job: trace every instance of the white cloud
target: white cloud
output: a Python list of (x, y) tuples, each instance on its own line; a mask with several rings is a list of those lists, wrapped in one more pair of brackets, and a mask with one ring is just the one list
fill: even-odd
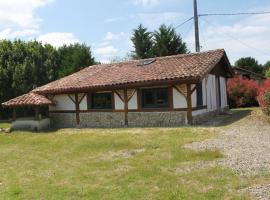
[(0, 39), (11, 39), (30, 36), (36, 36), (39, 32), (39, 26), (42, 19), (36, 16), (36, 10), (39, 8), (48, 5), (55, 0), (0, 0), (0, 27), (2, 30), (0, 33)]
[(95, 53), (104, 57), (111, 57), (116, 55), (119, 51), (118, 49), (112, 46), (104, 46), (106, 47), (102, 47), (95, 49)]
[(149, 6), (156, 5), (160, 3), (160, 0), (133, 0), (133, 3), (136, 5)]
[(0, 39), (12, 39), (16, 38), (21, 37), (31, 36), (39, 34), (39, 31), (35, 29), (26, 29), (17, 31), (13, 31), (11, 28), (8, 28), (4, 29), (4, 30), (0, 32)]
[(153, 13), (140, 13), (132, 16), (131, 18), (137, 23), (143, 23), (143, 25), (152, 29), (156, 28), (162, 24), (178, 24), (185, 19), (186, 19), (186, 15), (183, 14), (179, 12), (157, 12)]
[[(250, 56), (254, 57), (264, 64), (268, 60), (270, 60), (269, 43), (270, 45), (270, 26), (267, 25), (270, 24), (270, 15), (261, 15), (259, 16), (254, 16), (248, 17), (235, 23), (230, 25), (226, 25), (214, 23), (208, 19), (201, 18), (201, 26), (202, 28), (200, 32), (201, 40), (201, 45), (203, 46), (203, 50), (221, 48), (225, 49), (230, 59), (232, 64), (241, 57), (245, 57)], [(184, 40), (188, 42), (187, 43), (192, 45), (191, 47), (193, 50), (194, 44), (194, 37), (193, 33), (189, 33), (191, 34)]]
[(1, 26), (17, 27), (25, 29), (27, 29), (31, 28), (31, 29), (39, 27), (39, 23), (41, 19), (35, 16), (35, 10), (52, 2), (54, 1), (52, 0), (0, 0), (0, 22)]
[(79, 39), (77, 39), (72, 33), (56, 32), (52, 32), (54, 33), (49, 33), (42, 35), (41, 35), (36, 39), (39, 41), (50, 44), (56, 47), (59, 47), (65, 44), (71, 44), (75, 43), (80, 42)]
[(109, 41), (122, 39), (122, 38), (127, 36), (127, 34), (123, 32), (117, 33), (107, 32), (105, 37), (104, 40), (105, 41)]

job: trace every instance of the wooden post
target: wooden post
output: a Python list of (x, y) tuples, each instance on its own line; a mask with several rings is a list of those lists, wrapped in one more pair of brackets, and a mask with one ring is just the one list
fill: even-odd
[(39, 118), (39, 107), (35, 107), (35, 120), (38, 120)]
[(80, 109), (79, 106), (80, 102), (79, 104), (78, 94), (76, 92), (75, 97), (75, 102), (76, 116), (76, 121), (78, 126), (80, 124), (79, 109)]
[(188, 106), (187, 116), (188, 124), (191, 125), (192, 125), (193, 122), (191, 121), (193, 121), (192, 116), (192, 95), (191, 88), (191, 84), (187, 84), (187, 108)]
[(124, 118), (125, 122), (125, 126), (128, 126), (128, 99), (127, 90), (125, 87), (124, 92), (124, 115), (125, 113), (124, 117), (125, 119)]
[(16, 108), (14, 106), (12, 116), (12, 121), (15, 121), (16, 119)]

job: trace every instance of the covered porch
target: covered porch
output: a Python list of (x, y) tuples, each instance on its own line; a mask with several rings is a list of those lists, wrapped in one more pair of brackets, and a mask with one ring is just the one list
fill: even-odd
[[(23, 95), (6, 102), (2, 104), (4, 107), (8, 107), (12, 109), (13, 110), (12, 115), (12, 119), (11, 130), (26, 130), (37, 131), (46, 130), (50, 128), (50, 120), (48, 112), (44, 113), (44, 110), (49, 110), (47, 109), (49, 105), (53, 105), (53, 102), (44, 96), (33, 92), (29, 92), (31, 93), (25, 94)], [(35, 111), (34, 112), (34, 116), (31, 116), (17, 117), (17, 113), (16, 110), (21, 109), (27, 109), (25, 108), (30, 108)], [(43, 112), (40, 111), (42, 110)]]

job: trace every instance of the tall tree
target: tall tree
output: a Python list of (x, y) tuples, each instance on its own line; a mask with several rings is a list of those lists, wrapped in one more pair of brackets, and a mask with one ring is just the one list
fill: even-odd
[(156, 56), (165, 56), (181, 54), (189, 52), (188, 51), (188, 50), (185, 42), (183, 42), (181, 36), (178, 34), (177, 34), (175, 29), (171, 26), (167, 26), (163, 24), (163, 25), (160, 26), (158, 30), (154, 32), (154, 52)]
[(262, 65), (258, 63), (258, 62), (255, 58), (249, 57), (244, 57), (246, 58), (241, 58), (235, 62), (235, 66), (237, 67), (241, 67), (241, 68), (249, 70), (259, 74), (263, 74), (263, 69)]
[(141, 23), (137, 28), (133, 30), (131, 41), (133, 42), (133, 44), (135, 51), (132, 53), (134, 54), (133, 57), (137, 59), (143, 59), (153, 57), (153, 48), (152, 33), (147, 30)]
[(84, 67), (87, 67), (91, 65), (96, 64), (94, 57), (92, 57), (91, 48), (85, 44), (81, 44), (78, 43), (74, 44), (61, 46), (58, 50), (60, 57), (60, 69), (58, 73), (58, 78), (63, 77), (73, 73), (79, 70)]
[(270, 78), (270, 61), (266, 62), (263, 66), (264, 71), (264, 75), (268, 78)]

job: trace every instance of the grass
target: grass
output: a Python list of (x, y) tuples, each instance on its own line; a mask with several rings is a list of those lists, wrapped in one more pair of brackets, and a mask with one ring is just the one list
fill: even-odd
[(10, 123), (0, 123), (0, 128), (9, 128), (10, 127)]
[[(245, 196), (240, 196), (237, 191), (248, 184), (251, 180), (242, 180), (228, 169), (208, 166), (204, 167), (203, 163), (223, 157), (219, 151), (211, 151), (197, 152), (183, 148), (184, 144), (207, 139), (216, 135), (213, 128), (177, 128), (173, 129), (159, 128), (152, 129), (65, 129), (50, 133), (42, 133), (36, 134), (25, 132), (18, 132), (14, 134), (0, 135), (0, 199), (131, 199), (166, 199), (170, 200), (187, 199), (249, 199)], [(191, 170), (185, 170), (194, 166), (198, 167)], [(202, 163), (198, 166), (197, 162)]]

